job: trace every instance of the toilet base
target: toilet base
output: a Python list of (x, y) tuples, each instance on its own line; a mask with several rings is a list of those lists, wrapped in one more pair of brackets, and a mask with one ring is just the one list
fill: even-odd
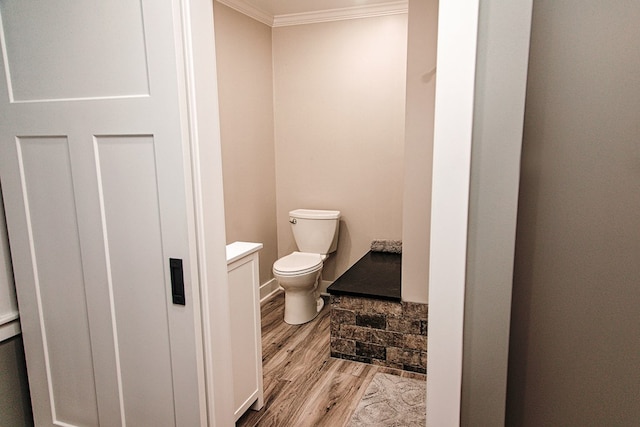
[(322, 304), (319, 303), (314, 289), (310, 291), (285, 291), (285, 301), (284, 320), (287, 324), (296, 325), (307, 323), (315, 318), (324, 305), (324, 302), (321, 297)]

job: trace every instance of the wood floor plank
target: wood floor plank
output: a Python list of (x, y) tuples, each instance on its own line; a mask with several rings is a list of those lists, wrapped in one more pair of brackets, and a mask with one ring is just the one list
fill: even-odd
[(289, 381), (260, 420), (260, 426), (264, 425), (285, 426), (301, 426), (305, 424), (298, 421), (301, 417), (302, 408), (307, 400), (310, 390), (313, 390), (321, 374), (319, 370), (315, 370), (305, 373), (304, 378), (300, 378), (295, 381)]
[(328, 334), (329, 316), (323, 316), (318, 322), (317, 327), (311, 330), (304, 339), (298, 341), (296, 346), (290, 349), (287, 354), (289, 359), (281, 371), (281, 378), (290, 380), (294, 380), (301, 375), (312, 366), (316, 366), (329, 358), (329, 339)]
[(383, 372), (406, 376), (412, 378), (424, 379), (425, 375), (408, 373), (393, 369), (339, 359), (331, 358), (329, 349), (330, 325), (329, 304), (321, 311), (316, 319), (303, 325), (289, 325), (284, 322), (284, 294), (280, 292), (261, 304), (264, 385), (265, 404), (260, 411), (248, 410), (235, 425), (239, 427), (323, 427), (338, 427), (346, 425), (376, 372)]
[(272, 407), (274, 401), (280, 394), (283, 388), (284, 388), (290, 383), (287, 381), (278, 379), (271, 376), (264, 376), (264, 404), (263, 409), (259, 411), (247, 410), (235, 425), (240, 426), (252, 426), (263, 425), (259, 422), (266, 412), (266, 408)]
[(366, 387), (372, 379), (375, 367), (371, 366), (365, 370), (365, 377), (355, 377), (347, 373), (339, 372), (339, 363), (334, 363), (325, 369), (321, 378), (315, 383), (313, 388), (309, 390), (308, 395), (300, 412), (293, 425), (337, 427), (343, 425), (350, 417)]
[(324, 310), (322, 314), (312, 321), (304, 325), (293, 326), (289, 325), (277, 327), (282, 333), (273, 336), (273, 342), (268, 343), (267, 355), (263, 359), (263, 371), (270, 374), (277, 372), (281, 378), (289, 379), (306, 366), (321, 361), (328, 355), (329, 349), (328, 329), (329, 319)]

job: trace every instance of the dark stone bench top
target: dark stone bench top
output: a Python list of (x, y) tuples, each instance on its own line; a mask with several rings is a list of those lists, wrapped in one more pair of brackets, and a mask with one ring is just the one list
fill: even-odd
[(401, 301), (401, 254), (378, 252), (372, 252), (370, 251), (352, 266), (327, 288), (328, 293), (335, 295), (345, 295), (375, 298), (396, 301)]

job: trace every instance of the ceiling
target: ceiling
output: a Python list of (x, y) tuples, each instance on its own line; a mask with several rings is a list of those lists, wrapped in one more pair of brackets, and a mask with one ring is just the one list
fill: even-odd
[(397, 1), (391, 0), (244, 0), (244, 2), (272, 16), (276, 16), (305, 13), (347, 8), (362, 7), (392, 3), (397, 3)]

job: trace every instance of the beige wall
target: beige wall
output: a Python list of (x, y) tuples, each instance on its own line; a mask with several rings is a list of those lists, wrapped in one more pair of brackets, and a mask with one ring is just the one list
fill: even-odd
[(638, 43), (640, 39), (640, 2), (605, 2), (594, 0), (534, 0), (532, 34), (527, 95), (514, 280), (507, 408), (507, 425), (522, 426), (636, 426), (640, 417), (640, 146), (640, 91)]
[(403, 231), (402, 299), (408, 301), (428, 303), (429, 251), (430, 235), (433, 137), (436, 67), (438, 0), (409, 0), (406, 97), (406, 128), (404, 170)]
[(277, 256), (275, 165), (273, 133), (273, 100), (272, 79), (271, 28), (214, 1), (215, 23), (222, 147), (226, 233), (227, 243), (238, 241), (250, 241), (262, 243), (264, 247), (260, 253), (260, 282), (264, 283), (272, 278), (271, 267)]
[(325, 280), (333, 280), (368, 251), (371, 240), (377, 238), (400, 239), (402, 235), (402, 214), (407, 15), (391, 16), (273, 28), (273, 42), (278, 251), (281, 256), (296, 250), (288, 219), (288, 211), (297, 208), (336, 209), (343, 212), (337, 254), (327, 262), (323, 275)]

